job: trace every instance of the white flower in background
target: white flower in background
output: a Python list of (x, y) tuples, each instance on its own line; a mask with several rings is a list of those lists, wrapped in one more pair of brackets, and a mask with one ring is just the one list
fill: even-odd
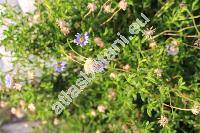
[(3, 24), (0, 28), (0, 41), (4, 40), (7, 36), (4, 34), (4, 31), (8, 30), (8, 27), (4, 25)]
[(6, 3), (13, 7), (16, 7), (18, 4), (18, 0), (0, 0), (0, 4), (2, 4)]
[(106, 109), (107, 108), (103, 105), (99, 105), (97, 108), (99, 112), (104, 113), (105, 113)]
[(35, 75), (32, 71), (28, 71), (27, 74), (27, 76), (29, 80), (33, 80), (35, 76)]
[(35, 4), (35, 0), (18, 0), (18, 2), (21, 8), (24, 13), (33, 13), (36, 9)]
[(110, 100), (116, 97), (116, 93), (114, 89), (112, 88), (111, 87), (108, 91), (108, 97)]
[(24, 111), (26, 104), (27, 103), (23, 100), (20, 100), (19, 104), (21, 109), (23, 109)]
[(0, 55), (2, 55), (1, 59), (0, 60), (0, 70), (5, 73), (13, 69), (12, 58), (12, 56), (11, 51), (6, 51), (4, 46), (1, 46), (0, 49)]
[[(4, 6), (0, 5), (0, 14), (5, 14), (5, 10), (6, 10)], [(2, 3), (1, 1), (0, 4)]]
[(95, 110), (93, 110), (89, 113), (91, 113), (91, 115), (95, 117), (97, 114)]
[(8, 104), (8, 103), (4, 101), (0, 101), (0, 108), (5, 108)]
[(34, 104), (33, 105), (32, 103), (28, 105), (28, 109), (32, 112), (35, 112), (36, 108)]
[(13, 88), (17, 90), (17, 91), (21, 91), (22, 87), (23, 86), (19, 83), (15, 83)]
[(11, 108), (11, 113), (16, 116), (16, 117), (20, 119), (21, 118), (23, 118), (25, 114), (24, 115), (24, 111), (19, 108), (13, 108), (15, 107)]
[(113, 72), (110, 74), (110, 78), (114, 79), (115, 78), (117, 77), (117, 74)]
[(154, 74), (155, 73), (157, 77), (162, 77), (163, 70), (159, 68), (158, 68), (154, 70)]
[(60, 122), (61, 121), (57, 118), (55, 118), (53, 122), (54, 125), (58, 125)]
[(16, 25), (16, 23), (10, 19), (9, 18), (5, 18), (4, 17), (3, 22), (6, 26), (12, 25)]

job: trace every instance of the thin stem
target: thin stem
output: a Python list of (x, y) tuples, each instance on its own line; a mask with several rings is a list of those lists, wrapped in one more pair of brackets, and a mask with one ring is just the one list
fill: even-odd
[(87, 58), (81, 55), (73, 49), (70, 43), (69, 42), (69, 46), (72, 51), (81, 57), (85, 59), (87, 59)]
[(198, 49), (200, 49), (200, 47), (195, 46), (184, 43), (181, 43), (187, 46), (192, 47)]
[(84, 17), (84, 19), (93, 11), (89, 10), (88, 12)]
[(177, 107), (170, 105), (164, 103), (163, 105), (167, 107), (173, 108), (178, 110), (187, 111), (191, 111), (191, 109), (185, 109)]
[(188, 38), (198, 38), (198, 36), (194, 35), (182, 35), (170, 33), (164, 33), (164, 35), (171, 36), (176, 36)]
[(105, 24), (111, 20), (121, 9), (117, 9), (119, 10), (115, 11), (111, 17), (101, 24), (101, 26)]
[(109, 4), (110, 0), (107, 0), (101, 7), (101, 8), (98, 14), (97, 13), (97, 18), (99, 16), (102, 11), (103, 8), (108, 2)]
[(190, 19), (195, 19), (200, 17), (200, 15), (196, 16), (195, 16), (184, 19), (180, 19), (179, 21), (182, 21)]
[(64, 49), (62, 48), (61, 50), (64, 55), (68, 57), (68, 59), (69, 59), (81, 65), (83, 65), (83, 64), (79, 62), (76, 60), (75, 60), (69, 56), (69, 55), (65, 53)]
[[(176, 95), (180, 97), (188, 100), (193, 102), (198, 103), (198, 102), (187, 97), (182, 94), (178, 94), (177, 92), (174, 92)], [(176, 91), (175, 89), (174, 91)]]
[(132, 73), (123, 69), (117, 68), (105, 67), (112, 70), (114, 70), (121, 71), (129, 73)]
[[(194, 26), (189, 26), (187, 27), (186, 27), (182, 29), (179, 30), (178, 32), (179, 32), (192, 28), (196, 27)], [(198, 27), (200, 27), (200, 25), (195, 25)]]
[(188, 9), (186, 10), (188, 13), (192, 18), (193, 23), (198, 34), (199, 36), (200, 34), (200, 33), (198, 29), (195, 21), (193, 17), (194, 17)]
[[(188, 29), (194, 28), (196, 26), (190, 26), (183, 28), (178, 30), (178, 31), (167, 30), (162, 32), (152, 38), (154, 39), (166, 33), (172, 32), (177, 33), (181, 32)], [(197, 25), (197, 27), (200, 27), (200, 25)]]

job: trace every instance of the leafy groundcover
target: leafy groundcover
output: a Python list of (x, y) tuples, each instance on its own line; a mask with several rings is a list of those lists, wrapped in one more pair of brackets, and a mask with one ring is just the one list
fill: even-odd
[[(22, 121), (39, 124), (29, 132), (54, 132), (65, 133), (69, 132), (76, 133), (82, 132), (87, 133), (135, 133), (164, 132), (173, 133), (177, 132), (184, 133), (200, 133), (200, 27), (200, 0), (141, 0), (97, 0), (37, 0), (35, 3), (35, 11), (25, 13), (18, 9), (14, 9), (8, 5), (4, 4), (0, 5), (0, 37), (1, 42), (0, 103), (0, 123), (2, 127), (9, 123)], [(105, 53), (111, 52), (112, 56), (106, 58)], [(84, 83), (82, 74), (89, 77)], [(80, 83), (82, 88), (71, 87)], [(65, 97), (61, 97), (61, 93), (66, 94)], [(118, 39), (119, 43), (113, 44)], [(62, 110), (57, 110), (62, 107)]]

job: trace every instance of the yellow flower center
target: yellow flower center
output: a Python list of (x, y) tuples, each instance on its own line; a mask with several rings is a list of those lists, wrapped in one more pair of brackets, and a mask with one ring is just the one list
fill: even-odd
[(83, 43), (85, 41), (84, 37), (80, 37), (79, 41), (81, 42), (79, 43)]

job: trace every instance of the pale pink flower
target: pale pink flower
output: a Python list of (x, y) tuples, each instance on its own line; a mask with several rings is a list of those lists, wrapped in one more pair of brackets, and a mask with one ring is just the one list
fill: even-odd
[(96, 10), (97, 8), (95, 4), (96, 3), (88, 3), (87, 7), (91, 12), (92, 10), (92, 12)]
[(97, 109), (98, 109), (99, 112), (104, 113), (105, 113), (106, 109), (107, 108), (103, 105), (99, 105)]
[(128, 5), (126, 1), (125, 0), (121, 0), (119, 3), (119, 8), (125, 11)]
[(111, 5), (106, 5), (103, 7), (103, 11), (106, 13), (111, 13), (112, 12), (111, 7)]
[(35, 112), (36, 108), (34, 104), (33, 105), (32, 103), (28, 105), (28, 109), (32, 112)]
[(91, 113), (91, 115), (95, 117), (97, 114), (95, 110), (92, 110)]

